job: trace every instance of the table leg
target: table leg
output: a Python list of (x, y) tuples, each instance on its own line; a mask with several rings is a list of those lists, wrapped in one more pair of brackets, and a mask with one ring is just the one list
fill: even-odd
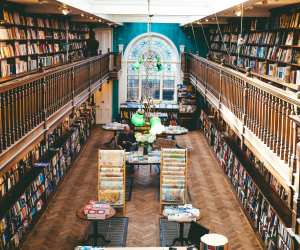
[(97, 246), (97, 242), (98, 230), (97, 221), (93, 221), (93, 235), (94, 233), (93, 237), (94, 235), (93, 240), (94, 246)]
[(182, 247), (183, 245), (184, 247), (184, 234), (183, 236), (184, 228), (184, 223), (180, 223), (179, 232), (179, 239)]
[(176, 242), (180, 242), (181, 247), (182, 246), (189, 245), (189, 242), (187, 238), (184, 238), (184, 223), (179, 223), (179, 237), (174, 239), (171, 246), (177, 245), (176, 244)]

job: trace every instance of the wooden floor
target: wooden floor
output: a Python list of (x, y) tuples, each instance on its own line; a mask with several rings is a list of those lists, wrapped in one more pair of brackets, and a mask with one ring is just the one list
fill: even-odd
[[(204, 137), (197, 130), (176, 138), (181, 146), (192, 147), (190, 170), (190, 179), (189, 183), (190, 193), (193, 205), (201, 209), (202, 218), (200, 222), (214, 232), (221, 233), (228, 237), (231, 250), (257, 250), (261, 249), (256, 236), (241, 209), (229, 183), (218, 164)], [(91, 199), (96, 199), (97, 169), (96, 171), (97, 151), (113, 134), (103, 131), (99, 128), (95, 128), (84, 149), (50, 203), (47, 209), (28, 237), (23, 246), (22, 250), (43, 250), (54, 249), (70, 250), (79, 244), (87, 229), (88, 223), (77, 219), (74, 212)], [(135, 172), (133, 193), (131, 201), (127, 203), (127, 215), (129, 219), (129, 228), (127, 242), (127, 246), (159, 246), (159, 218), (158, 177), (154, 169), (151, 173), (148, 167), (142, 167)]]

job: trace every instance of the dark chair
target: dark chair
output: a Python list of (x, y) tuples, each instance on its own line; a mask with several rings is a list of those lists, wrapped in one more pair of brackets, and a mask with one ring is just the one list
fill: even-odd
[(188, 238), (189, 242), (199, 249), (200, 249), (200, 238), (204, 235), (209, 233), (209, 229), (208, 229), (201, 225), (195, 222), (191, 222), (190, 229), (189, 228)]

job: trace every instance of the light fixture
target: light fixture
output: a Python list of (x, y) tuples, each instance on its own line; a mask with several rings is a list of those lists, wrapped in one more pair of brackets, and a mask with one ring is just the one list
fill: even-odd
[(70, 11), (67, 7), (63, 6), (61, 9), (63, 15), (67, 15), (71, 12)]
[(80, 14), (82, 18), (83, 17), (86, 16), (82, 13)]
[(97, 21), (100, 23), (103, 21), (100, 19)]
[(209, 20), (210, 19), (205, 19), (205, 22), (208, 22)]
[(88, 18), (91, 20), (95, 19), (91, 16)]

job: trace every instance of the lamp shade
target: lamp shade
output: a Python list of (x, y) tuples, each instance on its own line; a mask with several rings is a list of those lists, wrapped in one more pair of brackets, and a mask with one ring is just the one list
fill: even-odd
[(131, 118), (131, 122), (134, 126), (139, 127), (146, 125), (145, 124), (145, 118), (143, 114), (142, 114), (137, 113), (133, 114)]
[(150, 133), (156, 135), (156, 134), (160, 134), (164, 131), (164, 127), (161, 123), (161, 119), (159, 117), (153, 116), (155, 117), (150, 118), (150, 127), (151, 125)]

